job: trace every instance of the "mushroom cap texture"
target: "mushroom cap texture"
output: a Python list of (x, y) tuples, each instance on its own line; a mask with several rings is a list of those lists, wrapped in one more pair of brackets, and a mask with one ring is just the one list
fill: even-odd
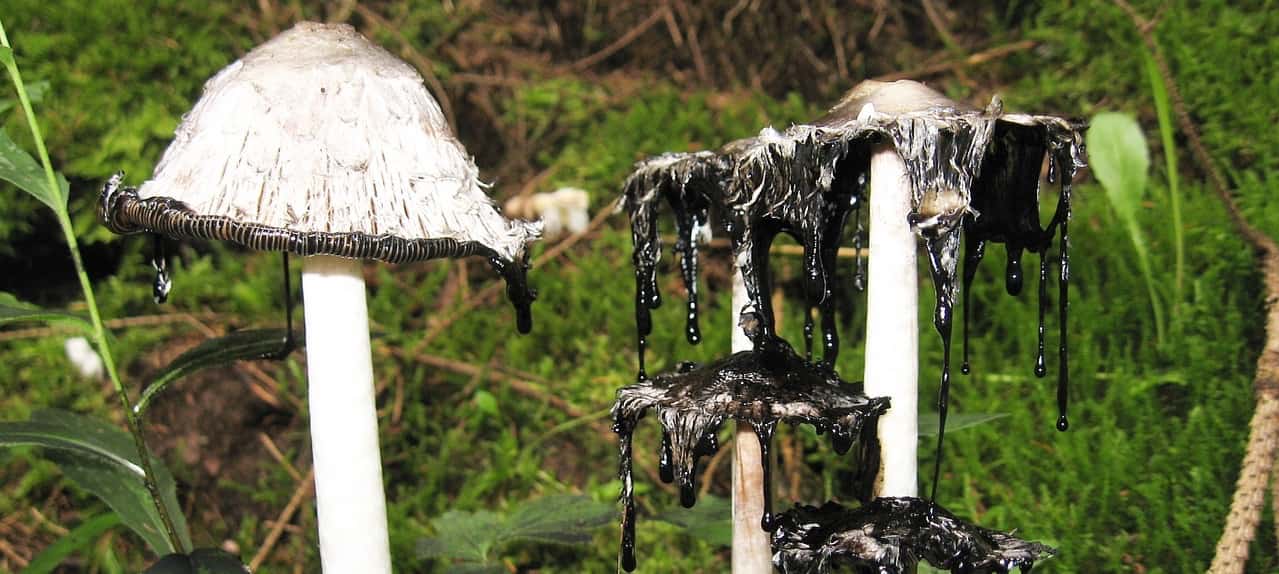
[(139, 199), (168, 198), (181, 202), (192, 215), (219, 218), (300, 234), (360, 234), (409, 240), (440, 239), (482, 244), (506, 260), (521, 261), (526, 243), (538, 237), (540, 224), (504, 219), (485, 192), (474, 163), (450, 129), (440, 109), (413, 68), (359, 34), (349, 25), (302, 22), (245, 55), (209, 80), (197, 105), (185, 116), (152, 177), (137, 190)]

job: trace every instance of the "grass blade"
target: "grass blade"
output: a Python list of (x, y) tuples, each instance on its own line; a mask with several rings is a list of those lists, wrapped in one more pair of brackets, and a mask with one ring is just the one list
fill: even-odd
[(88, 519), (46, 548), (40, 554), (33, 558), (21, 574), (47, 574), (52, 572), (69, 556), (91, 546), (104, 532), (122, 523), (118, 514), (108, 512)]

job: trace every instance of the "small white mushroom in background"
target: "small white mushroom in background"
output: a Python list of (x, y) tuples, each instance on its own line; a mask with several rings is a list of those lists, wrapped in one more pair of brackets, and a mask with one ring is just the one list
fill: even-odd
[(65, 352), (68, 359), (81, 377), (90, 380), (99, 380), (103, 378), (105, 373), (103, 361), (87, 340), (83, 337), (74, 337), (66, 339), (64, 343)]
[(588, 211), (590, 198), (589, 193), (579, 188), (565, 187), (551, 192), (517, 196), (510, 199), (503, 206), (504, 214), (509, 217), (531, 220), (541, 219), (544, 234), (549, 237), (564, 233), (575, 234), (586, 230), (589, 224), (590, 215)]

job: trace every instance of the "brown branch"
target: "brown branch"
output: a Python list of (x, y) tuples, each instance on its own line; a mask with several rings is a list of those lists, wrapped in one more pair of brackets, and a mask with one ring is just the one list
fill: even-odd
[(1251, 225), (1236, 202), (1226, 179), (1208, 153), (1175, 81), (1169, 65), (1155, 38), (1155, 22), (1144, 18), (1125, 0), (1113, 0), (1130, 18), (1150, 52), (1169, 97), (1180, 128), (1189, 143), (1194, 159), (1207, 174), (1235, 229), (1257, 252), (1261, 265), (1266, 293), (1265, 343), (1258, 358), (1254, 386), (1257, 403), (1251, 422), (1246, 452), (1222, 536), (1217, 545), (1210, 572), (1216, 574), (1243, 572), (1247, 562), (1250, 543), (1255, 536), (1264, 502), (1266, 488), (1272, 474), (1279, 437), (1279, 304), (1279, 247), (1272, 238)]
[(708, 71), (698, 37), (696, 25), (692, 20), (687, 5), (681, 0), (674, 0), (676, 9), (679, 13), (680, 17), (684, 20), (687, 26), (687, 30), (685, 34), (688, 40), (689, 47), (700, 82), (704, 85), (709, 85), (709, 75)]
[(911, 70), (896, 72), (875, 77), (874, 80), (883, 81), (893, 81), (903, 79), (915, 79), (938, 74), (960, 68), (979, 65), (1008, 56), (1012, 54), (1030, 49), (1038, 44), (1032, 40), (1025, 40), (999, 46), (973, 54), (961, 59), (948, 61), (924, 66)]
[(569, 68), (576, 72), (581, 72), (601, 62), (630, 44), (655, 25), (664, 19), (668, 8), (663, 6), (652, 13), (645, 19), (615, 41), (604, 48), (572, 64)]

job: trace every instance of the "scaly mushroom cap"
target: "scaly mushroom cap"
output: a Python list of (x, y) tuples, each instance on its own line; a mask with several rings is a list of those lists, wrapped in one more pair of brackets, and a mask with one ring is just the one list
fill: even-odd
[(225, 239), (256, 249), (287, 251), (302, 255), (324, 254), (398, 262), (479, 254), (511, 263), (524, 261), (525, 244), (539, 236), (539, 224), (505, 220), (484, 192), (476, 166), (451, 131), (438, 106), (413, 68), (364, 38), (350, 26), (303, 22), (255, 49), (214, 76), (205, 86), (204, 95), (182, 122), (154, 174), (135, 194), (115, 179), (104, 190), (101, 209), (108, 226), (117, 233), (151, 231), (179, 238)]

